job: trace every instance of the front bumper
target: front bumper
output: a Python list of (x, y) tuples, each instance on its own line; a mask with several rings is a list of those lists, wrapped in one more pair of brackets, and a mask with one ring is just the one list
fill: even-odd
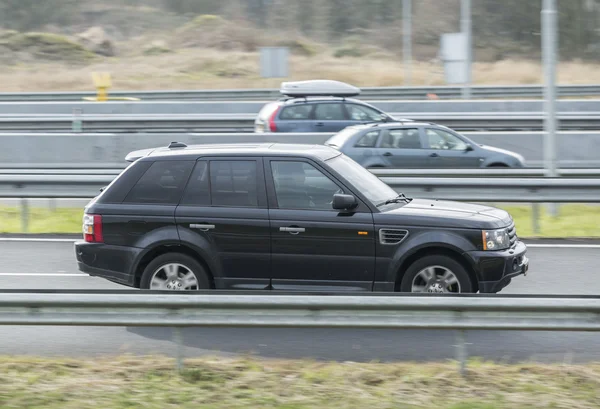
[(75, 252), (79, 270), (92, 276), (101, 277), (113, 282), (132, 287), (135, 285), (134, 263), (142, 250), (137, 248), (121, 246), (108, 245), (100, 243), (88, 243), (83, 241), (79, 241), (74, 244)]
[(527, 246), (522, 242), (518, 240), (511, 249), (499, 251), (475, 251), (465, 253), (471, 260), (479, 281), (479, 289), (480, 293), (497, 293), (511, 283), (512, 278), (522, 275), (526, 275), (529, 269), (529, 260), (527, 256)]

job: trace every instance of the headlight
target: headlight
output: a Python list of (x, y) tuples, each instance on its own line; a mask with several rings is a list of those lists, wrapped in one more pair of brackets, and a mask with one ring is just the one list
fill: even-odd
[(502, 250), (510, 248), (510, 240), (508, 231), (505, 227), (504, 229), (492, 230), (483, 230), (482, 232), (483, 250)]

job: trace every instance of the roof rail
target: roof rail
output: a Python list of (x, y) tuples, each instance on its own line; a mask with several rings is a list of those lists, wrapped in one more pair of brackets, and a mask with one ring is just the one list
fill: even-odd
[(359, 88), (353, 86), (339, 81), (329, 80), (310, 80), (308, 81), (282, 82), (280, 88), (280, 93), (285, 96), (292, 97), (326, 96), (339, 97), (351, 97), (359, 95), (361, 91)]

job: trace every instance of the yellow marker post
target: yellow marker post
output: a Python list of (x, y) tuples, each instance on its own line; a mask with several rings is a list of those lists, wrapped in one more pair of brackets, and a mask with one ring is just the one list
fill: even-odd
[(97, 89), (97, 101), (108, 101), (108, 95), (107, 91), (112, 85), (111, 81), (111, 77), (109, 73), (92, 73), (92, 77), (94, 84)]

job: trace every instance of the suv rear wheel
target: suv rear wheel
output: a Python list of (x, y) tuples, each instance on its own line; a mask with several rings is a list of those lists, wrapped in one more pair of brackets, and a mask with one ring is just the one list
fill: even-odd
[(459, 263), (450, 257), (442, 255), (433, 255), (421, 258), (414, 262), (407, 270), (401, 282), (400, 289), (401, 292), (420, 292), (443, 293), (473, 293), (473, 283), (464, 267)]
[(176, 291), (192, 291), (210, 288), (210, 281), (203, 266), (191, 257), (184, 254), (176, 253), (168, 253), (157, 257), (146, 266), (142, 275), (141, 282), (141, 289)]

